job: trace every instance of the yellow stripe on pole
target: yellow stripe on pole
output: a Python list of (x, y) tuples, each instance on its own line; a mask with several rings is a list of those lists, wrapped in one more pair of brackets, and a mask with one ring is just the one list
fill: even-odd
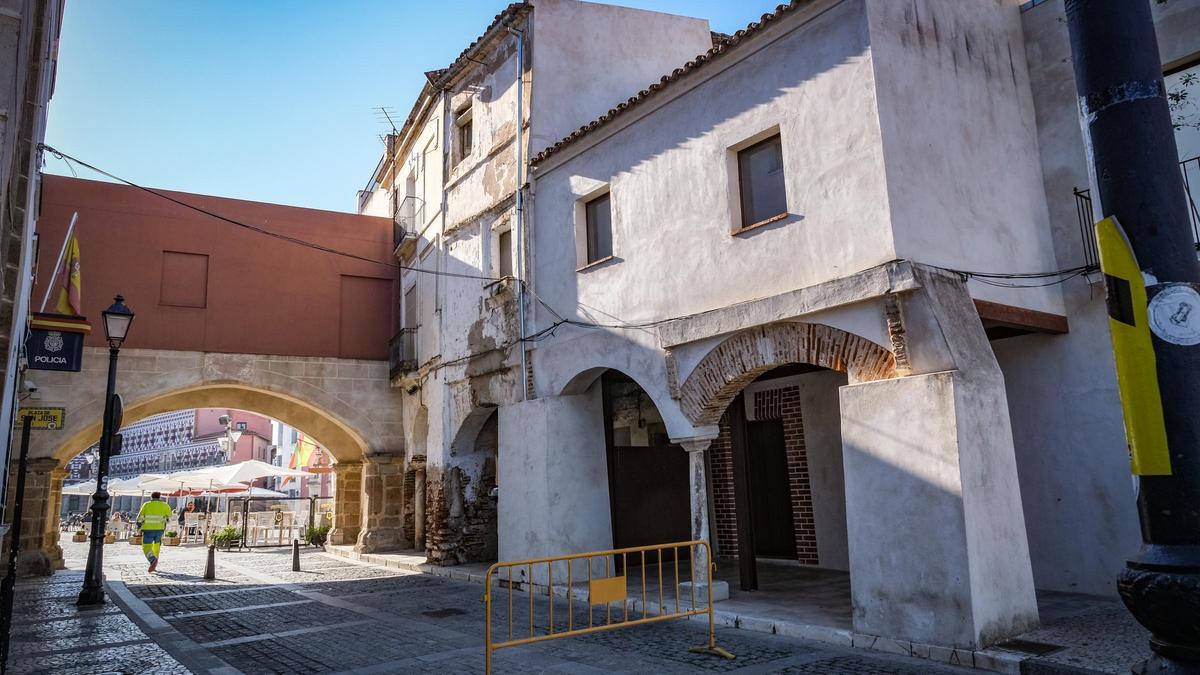
[(1152, 339), (1147, 316), (1147, 297), (1144, 279), (1127, 237), (1114, 216), (1095, 223), (1102, 272), (1105, 276), (1110, 330), (1132, 471), (1136, 475), (1168, 475), (1172, 474)]

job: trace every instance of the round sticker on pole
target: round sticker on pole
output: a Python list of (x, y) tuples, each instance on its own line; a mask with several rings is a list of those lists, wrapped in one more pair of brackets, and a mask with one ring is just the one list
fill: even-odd
[(1168, 343), (1185, 346), (1200, 344), (1200, 294), (1188, 284), (1171, 284), (1159, 291), (1150, 301), (1148, 305), (1149, 326), (1154, 334), (1160, 339)]

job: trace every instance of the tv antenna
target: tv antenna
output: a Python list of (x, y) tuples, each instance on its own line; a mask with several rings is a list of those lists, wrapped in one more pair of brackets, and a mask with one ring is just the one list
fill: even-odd
[(384, 123), (391, 127), (391, 135), (397, 135), (398, 131), (393, 119), (395, 112), (394, 108), (385, 106), (375, 107), (377, 122)]

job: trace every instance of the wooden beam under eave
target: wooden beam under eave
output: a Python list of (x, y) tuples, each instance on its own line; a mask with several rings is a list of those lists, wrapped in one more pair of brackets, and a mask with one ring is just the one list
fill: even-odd
[(1000, 326), (1047, 334), (1064, 334), (1069, 331), (1067, 317), (1060, 315), (982, 300), (974, 298), (974, 303), (979, 315), (985, 326)]

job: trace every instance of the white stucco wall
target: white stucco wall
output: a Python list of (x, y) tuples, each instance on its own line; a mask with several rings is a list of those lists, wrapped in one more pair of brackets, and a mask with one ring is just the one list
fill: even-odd
[(502, 407), (499, 414), (499, 560), (511, 560), (609, 549), (612, 545), (612, 536), (600, 385), (593, 385), (584, 394), (526, 401)]
[(533, 54), (533, 106), (538, 112), (532, 123), (531, 149), (536, 152), (556, 142), (589, 121), (596, 118), (712, 46), (708, 20), (604, 4), (571, 0), (535, 0), (533, 19), (536, 48)]
[[(872, 52), (897, 257), (948, 268), (987, 272), (1045, 272), (1057, 269), (1049, 234), (1035, 126), (1017, 2), (962, 2), (958, 0), (915, 0), (911, 2), (873, 0), (868, 3)], [(1019, 291), (974, 283), (971, 289), (973, 297), (1060, 314), (1064, 311), (1059, 290), (1053, 286)]]
[[(799, 11), (771, 24), (744, 49), (717, 60), (581, 141), (561, 158), (552, 157), (537, 176), (534, 200), (533, 279), (538, 295), (559, 312), (596, 321), (638, 322), (673, 317), (771, 295), (851, 273), (893, 259), (870, 55), (863, 3), (849, 0), (815, 17)], [(737, 195), (730, 169), (731, 148), (775, 127), (782, 133), (789, 218), (740, 236), (732, 236)], [(612, 195), (614, 261), (577, 273), (575, 203), (608, 184)], [(548, 325), (554, 317), (536, 307), (538, 328)]]

